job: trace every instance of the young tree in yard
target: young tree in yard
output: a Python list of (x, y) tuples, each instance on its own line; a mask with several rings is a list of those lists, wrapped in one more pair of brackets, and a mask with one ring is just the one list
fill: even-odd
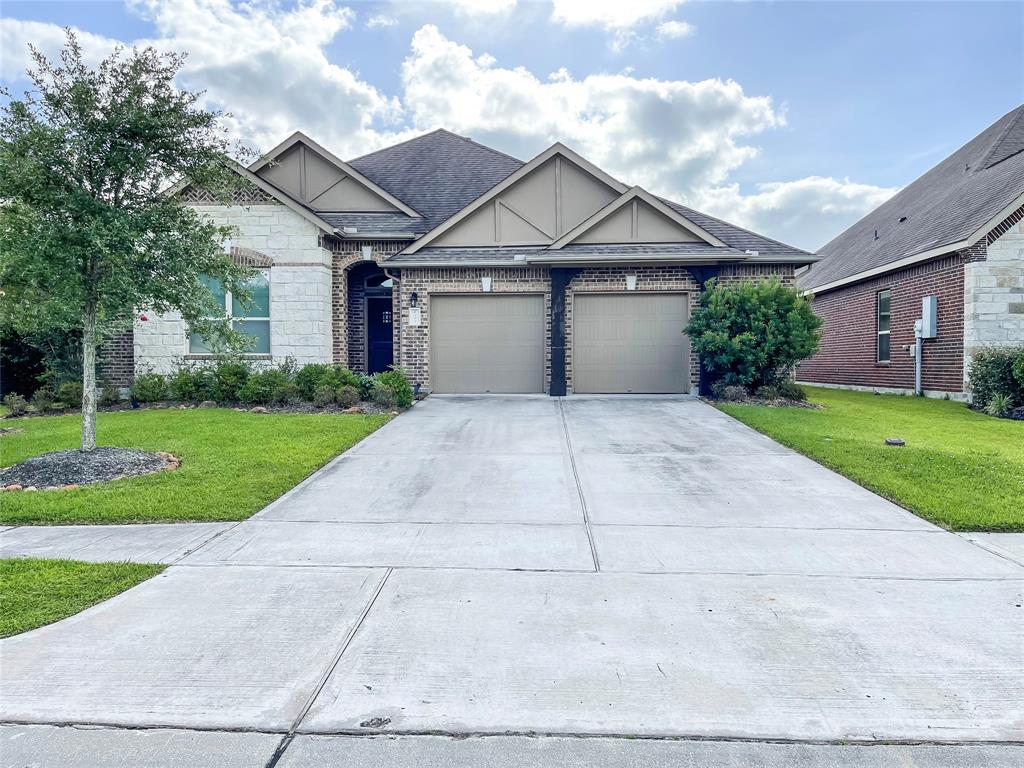
[(82, 450), (95, 448), (96, 349), (113, 333), (129, 329), (140, 310), (179, 311), (192, 328), (227, 345), (239, 341), (199, 277), (210, 276), (244, 297), (249, 270), (234, 265), (221, 246), (231, 232), (206, 220), (176, 197), (164, 193), (170, 182), (183, 177), (227, 202), (242, 179), (229, 168), (228, 144), (216, 114), (198, 107), (199, 94), (176, 89), (173, 81), (184, 57), (147, 49), (114, 52), (92, 70), (84, 62), (75, 36), (69, 31), (59, 62), (52, 62), (33, 48), (34, 69), (27, 72), (34, 89), (0, 108), (0, 321), (22, 332), (59, 331), (81, 335), (83, 367)]
[(819, 346), (819, 330), (823, 322), (813, 311), (810, 303), (794, 288), (784, 285), (777, 279), (731, 285), (718, 285), (712, 279), (686, 329), (695, 350), (713, 377), (727, 384), (737, 384), (754, 391), (760, 386), (776, 384), (786, 377), (796, 363), (814, 354)]

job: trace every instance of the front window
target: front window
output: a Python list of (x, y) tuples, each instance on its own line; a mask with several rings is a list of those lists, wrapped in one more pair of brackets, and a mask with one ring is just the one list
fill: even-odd
[[(249, 336), (252, 343), (247, 351), (252, 354), (270, 354), (270, 313), (269, 276), (266, 271), (261, 271), (246, 284), (252, 299), (244, 304), (233, 296), (230, 291), (225, 291), (220, 282), (212, 278), (202, 277), (201, 281), (210, 291), (218, 305), (223, 307), (226, 316), (230, 318), (234, 329)], [(199, 333), (191, 333), (189, 343), (189, 352), (195, 354), (209, 354), (215, 352)]]
[(876, 297), (877, 317), (876, 323), (877, 331), (877, 362), (890, 362), (890, 331), (891, 309), (891, 291), (887, 289), (879, 292)]

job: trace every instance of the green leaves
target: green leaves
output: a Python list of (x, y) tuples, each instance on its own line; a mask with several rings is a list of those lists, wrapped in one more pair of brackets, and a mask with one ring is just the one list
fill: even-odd
[(776, 383), (799, 361), (814, 354), (818, 347), (821, 319), (814, 314), (808, 301), (794, 288), (785, 285), (778, 279), (720, 285), (714, 280), (708, 281), (708, 290), (702, 295), (700, 305), (693, 313), (686, 329), (695, 350), (714, 377), (728, 384), (738, 384), (751, 389)]

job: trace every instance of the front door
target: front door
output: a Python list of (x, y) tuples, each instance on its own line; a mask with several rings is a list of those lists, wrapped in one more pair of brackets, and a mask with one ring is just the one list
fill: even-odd
[(388, 370), (393, 363), (393, 310), (391, 297), (367, 297), (367, 321), (368, 373), (372, 374)]

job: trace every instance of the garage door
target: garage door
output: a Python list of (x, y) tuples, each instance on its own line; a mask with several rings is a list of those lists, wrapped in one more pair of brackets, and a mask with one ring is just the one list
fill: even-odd
[(442, 393), (541, 393), (544, 387), (544, 300), (542, 295), (474, 295), (470, 296), (432, 296), (430, 306), (431, 379), (433, 392)]
[(573, 342), (572, 361), (573, 391), (577, 393), (681, 393), (689, 391), (689, 342), (682, 330), (688, 319), (687, 296), (678, 294), (631, 294), (576, 294), (573, 298)]

